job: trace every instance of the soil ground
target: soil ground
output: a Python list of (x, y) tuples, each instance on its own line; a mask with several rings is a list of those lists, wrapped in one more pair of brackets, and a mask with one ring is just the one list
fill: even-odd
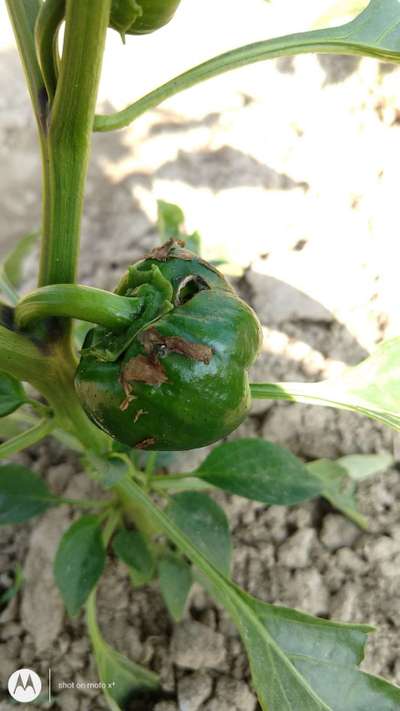
[[(186, 213), (188, 229), (200, 229), (206, 257), (223, 257), (231, 263), (237, 288), (257, 311), (264, 326), (265, 346), (253, 373), (253, 380), (319, 380), (361, 360), (380, 340), (399, 333), (398, 151), (400, 140), (400, 70), (388, 65), (354, 58), (307, 56), (244, 69), (166, 103), (123, 133), (95, 136), (83, 227), (80, 281), (100, 287), (113, 287), (125, 268), (157, 242), (154, 224), (157, 197), (181, 204)], [(400, 684), (400, 557), (399, 466), (359, 486), (359, 505), (371, 524), (365, 534), (320, 500), (291, 508), (268, 507), (221, 495), (217, 496), (230, 517), (235, 546), (234, 579), (250, 592), (267, 601), (289, 605), (327, 618), (376, 624), (363, 667)], [(112, 561), (99, 591), (100, 619), (105, 635), (120, 651), (160, 672), (162, 680), (161, 698), (143, 701), (143, 711), (256, 711), (257, 703), (251, 689), (246, 659), (234, 628), (223, 613), (198, 586), (193, 592), (183, 623), (173, 626), (165, 611), (156, 585), (133, 592), (121, 566)], [(30, 525), (0, 529), (0, 589), (8, 586), (17, 561), (23, 566), (26, 581), (20, 593), (0, 615), (0, 680), (3, 685), (12, 671), (26, 665), (45, 675), (51, 666), (55, 681), (95, 681), (96, 676), (82, 619), (67, 620), (50, 575), (56, 543), (72, 517), (68, 509), (50, 512)], [(38, 225), (40, 208), (39, 159), (29, 107), (15, 50), (5, 46), (0, 56), (0, 247), (4, 254), (20, 235)], [(350, 413), (285, 403), (259, 402), (234, 437), (258, 435), (287, 446), (306, 460), (355, 453), (390, 452), (398, 459), (399, 441), (391, 431)], [(19, 459), (43, 474), (55, 492), (70, 496), (94, 495), (94, 484), (83, 474), (78, 459), (48, 440)], [(75, 693), (67, 689), (57, 694), (53, 708), (65, 711), (96, 711), (105, 707), (97, 691)], [(102, 108), (121, 105), (129, 99), (126, 84), (112, 82), (110, 66), (106, 72), (101, 94)], [(178, 455), (172, 467), (186, 470), (203, 459), (204, 450)], [(34, 284), (36, 257), (27, 265), (26, 290)], [(162, 72), (172, 75), (180, 67), (176, 52)], [(207, 54), (222, 50), (211, 33)], [(231, 31), (226, 47), (240, 43), (240, 33)], [(128, 48), (124, 57), (134, 67), (134, 52)], [(0, 711), (12, 711), (4, 693)], [(195, 40), (192, 63), (202, 57)], [(164, 48), (173, 35), (164, 33)]]

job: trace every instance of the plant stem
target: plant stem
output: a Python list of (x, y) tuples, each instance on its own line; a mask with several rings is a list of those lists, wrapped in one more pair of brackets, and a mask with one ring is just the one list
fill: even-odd
[(0, 370), (13, 376), (22, 381), (27, 381), (45, 397), (53, 411), (55, 419), (55, 427), (63, 428), (68, 434), (72, 435), (84, 446), (96, 452), (101, 453), (109, 449), (109, 438), (90, 422), (82, 408), (74, 388), (75, 360), (67, 342), (56, 340), (55, 344), (50, 341), (41, 348), (20, 334), (0, 326)]
[(53, 316), (74, 318), (101, 325), (112, 330), (117, 330), (129, 326), (137, 315), (141, 312), (144, 302), (142, 298), (125, 297), (95, 288), (86, 286), (71, 284), (59, 284), (52, 286), (43, 287), (34, 291), (21, 300), (17, 306), (15, 312), (16, 324), (23, 329), (32, 323)]
[(35, 41), (38, 58), (50, 103), (54, 98), (58, 75), (58, 63), (59, 61), (57, 43), (58, 37), (58, 31), (63, 19), (65, 12), (65, 0), (46, 0), (39, 13), (35, 27)]
[(113, 501), (112, 499), (100, 500), (81, 499), (77, 499), (65, 497), (57, 497), (57, 502), (62, 503), (80, 508), (87, 509), (95, 508), (99, 509), (106, 508), (112, 505)]
[(35, 49), (34, 32), (35, 23), (42, 4), (41, 0), (6, 0), (7, 8), (14, 31), (18, 47), (26, 77), (28, 88), (31, 98), (33, 107), (39, 130), (39, 135), (43, 140), (43, 130), (45, 125), (47, 112), (47, 94), (38, 62)]
[(22, 381), (27, 381), (40, 390), (39, 385), (46, 376), (45, 369), (45, 358), (43, 352), (40, 351), (38, 346), (23, 336), (0, 325), (0, 370)]
[[(115, 492), (117, 493), (125, 513), (150, 543), (155, 535), (159, 534), (161, 529), (139, 500), (137, 498), (127, 495), (126, 487), (123, 482), (129, 481), (133, 481), (133, 479), (129, 480), (127, 478), (114, 487)], [(134, 486), (142, 490), (136, 482)]]
[(71, 283), (75, 282), (80, 236), (80, 227), (96, 99), (111, 5), (111, 0), (67, 0), (65, 38), (60, 70), (47, 137), (47, 158), (44, 162), (44, 183), (43, 224), (39, 282), (40, 286), (59, 283)]
[(103, 645), (104, 641), (102, 636), (97, 622), (96, 605), (96, 589), (91, 592), (91, 593), (86, 603), (86, 621), (91, 642), (95, 651)]
[(54, 419), (46, 419), (41, 421), (36, 425), (0, 445), (0, 459), (5, 459), (18, 452), (37, 443), (49, 434), (54, 428)]
[[(103, 132), (124, 128), (143, 114), (156, 107), (167, 99), (202, 82), (232, 70), (255, 63), (283, 56), (291, 56), (308, 53), (326, 53), (373, 57), (387, 61), (399, 62), (399, 48), (388, 42), (386, 47), (379, 43), (386, 35), (391, 35), (392, 27), (385, 32), (383, 25), (378, 37), (371, 36), (368, 40), (362, 36), (362, 25), (367, 22), (364, 10), (356, 19), (344, 25), (278, 37), (242, 46), (212, 58), (175, 77), (120, 111), (107, 115), (99, 115), (95, 117), (94, 130)], [(383, 19), (385, 13), (375, 9), (377, 15), (381, 12)]]
[(53, 372), (43, 374), (44, 379), (38, 388), (47, 399), (57, 418), (57, 425), (76, 438), (86, 448), (100, 455), (110, 449), (110, 438), (99, 429), (90, 421), (82, 408), (74, 387), (74, 380), (76, 365), (75, 360), (67, 342), (61, 340), (53, 352), (53, 356), (49, 363)]

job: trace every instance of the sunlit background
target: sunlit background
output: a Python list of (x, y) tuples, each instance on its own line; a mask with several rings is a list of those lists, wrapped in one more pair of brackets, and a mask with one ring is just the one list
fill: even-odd
[[(325, 308), (369, 351), (380, 337), (399, 333), (400, 317), (397, 274), (399, 261), (398, 182), (400, 73), (373, 60), (349, 58), (339, 64), (336, 59), (311, 55), (253, 65), (208, 82), (170, 100), (119, 134), (96, 136), (83, 231), (82, 279), (111, 285), (104, 257), (126, 252), (126, 225), (129, 217), (133, 238), (138, 239), (155, 219), (157, 198), (179, 203), (186, 213), (188, 228), (201, 231), (206, 256), (226, 258), (236, 275), (251, 266), (251, 282), (261, 314), (267, 320), (269, 297), (263, 288), (265, 275), (287, 283), (312, 299), (310, 319), (322, 318)], [(220, 52), (245, 43), (316, 26), (323, 21), (338, 23), (367, 2), (276, 1), (184, 0), (175, 20), (162, 31), (146, 37), (128, 38), (125, 47), (117, 33), (110, 30), (99, 97), (99, 110), (118, 110), (177, 73)], [(0, 16), (0, 130), (6, 139), (0, 149), (0, 224), (3, 249), (39, 219), (39, 164), (28, 100), (15, 54), (14, 43), (3, 1)], [(97, 192), (98, 175), (109, 187)], [(91, 246), (94, 239), (99, 250), (97, 262)], [(131, 204), (120, 197), (128, 190)], [(96, 261), (91, 271), (88, 258)]]

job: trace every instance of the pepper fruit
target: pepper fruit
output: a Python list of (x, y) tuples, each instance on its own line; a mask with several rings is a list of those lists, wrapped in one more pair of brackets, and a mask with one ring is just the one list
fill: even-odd
[(168, 23), (173, 17), (181, 0), (113, 0), (111, 8), (110, 25), (124, 36), (126, 33), (134, 35), (149, 33), (159, 29)]
[(261, 345), (261, 326), (253, 310), (242, 300), (220, 272), (195, 254), (183, 248), (184, 243), (171, 240), (128, 269), (115, 292), (126, 297), (143, 297), (143, 310), (124, 332), (112, 332), (98, 325), (89, 332), (84, 343), (75, 381), (81, 403), (88, 415), (97, 425), (114, 438), (132, 447), (153, 450), (188, 450), (208, 445), (224, 437), (237, 428), (248, 413), (251, 401), (247, 370), (255, 360)]

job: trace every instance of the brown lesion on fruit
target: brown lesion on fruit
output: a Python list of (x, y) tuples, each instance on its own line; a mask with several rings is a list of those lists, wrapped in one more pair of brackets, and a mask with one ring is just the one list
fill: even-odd
[(212, 358), (213, 352), (211, 348), (205, 345), (188, 341), (178, 336), (164, 336), (157, 331), (153, 326), (141, 334), (140, 339), (146, 352), (151, 360), (159, 365), (158, 358), (160, 355), (164, 355), (168, 352), (174, 352), (194, 360), (208, 364)]
[(134, 424), (136, 424), (140, 418), (141, 417), (146, 414), (149, 414), (143, 409), (139, 409), (136, 413), (133, 420)]
[(135, 445), (135, 448), (142, 449), (146, 449), (154, 445), (156, 441), (157, 440), (153, 437), (148, 437), (143, 440)]
[(133, 393), (132, 385), (128, 382), (123, 380), (121, 376), (120, 381), (122, 386), (125, 394), (125, 397), (118, 408), (123, 412), (126, 411), (129, 407), (132, 401), (136, 399), (136, 397)]
[(168, 381), (167, 375), (162, 365), (158, 360), (145, 355), (139, 355), (128, 360), (123, 367), (121, 379), (122, 383), (139, 382), (143, 382), (149, 385), (159, 385)]

